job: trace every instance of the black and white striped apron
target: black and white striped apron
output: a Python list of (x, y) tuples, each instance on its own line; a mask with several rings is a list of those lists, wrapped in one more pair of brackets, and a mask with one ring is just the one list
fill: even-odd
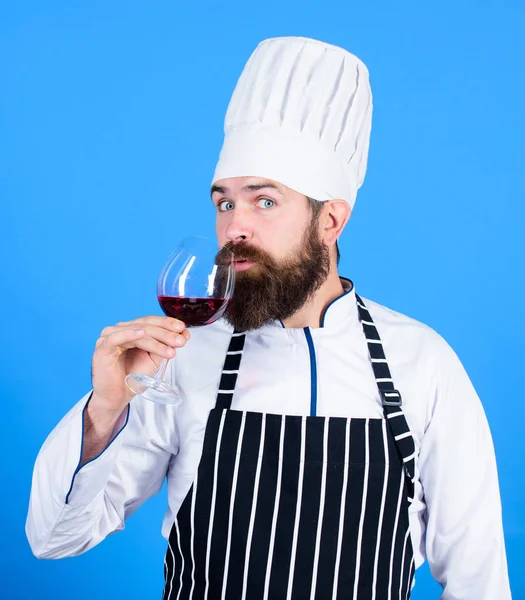
[(358, 308), (383, 406), (384, 418), (358, 418), (276, 415), (230, 409), (245, 340), (244, 333), (235, 332), (230, 341), (215, 407), (210, 413), (205, 433), (203, 451), (196, 478), (180, 508), (170, 534), (165, 561), (165, 582), (163, 600), (220, 600), (263, 599), (322, 600), (326, 599), (401, 600), (409, 598), (414, 569), (408, 512), (414, 489), (415, 445), (401, 406), (401, 396), (394, 386), (378, 332), (362, 300), (357, 296)]

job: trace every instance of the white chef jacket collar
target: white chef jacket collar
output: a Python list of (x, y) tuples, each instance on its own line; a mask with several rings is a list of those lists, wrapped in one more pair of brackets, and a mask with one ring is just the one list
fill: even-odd
[[(317, 331), (323, 329), (323, 330), (332, 331), (348, 325), (350, 321), (358, 322), (358, 314), (356, 302), (355, 289), (352, 281), (344, 277), (340, 277), (344, 292), (329, 303), (321, 317), (320, 327), (314, 329)], [(296, 328), (287, 328), (282, 321), (274, 321), (264, 326), (262, 329), (271, 328), (286, 329), (289, 331)]]
[(350, 320), (357, 320), (358, 316), (355, 292), (355, 288), (352, 281), (343, 277), (339, 277), (344, 290), (344, 293), (332, 300), (325, 310), (321, 318), (320, 327), (326, 329), (332, 329), (340, 326), (342, 322), (346, 323)]

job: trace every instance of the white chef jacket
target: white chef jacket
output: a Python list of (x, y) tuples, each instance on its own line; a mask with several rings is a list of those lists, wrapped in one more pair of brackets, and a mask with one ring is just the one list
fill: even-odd
[[(427, 558), (434, 578), (444, 587), (442, 600), (507, 600), (510, 596), (502, 523), (499, 487), (492, 439), (482, 405), (456, 354), (435, 331), (423, 324), (363, 298), (379, 331), (396, 389), (401, 392), (405, 415), (415, 440), (417, 452), (415, 498), (410, 507), (410, 529), (416, 568)], [(83, 432), (83, 410), (91, 394), (84, 396), (51, 432), (38, 455), (35, 466), (26, 531), (33, 553), (40, 558), (59, 558), (84, 553), (111, 533), (124, 528), (124, 520), (168, 481), (168, 505), (161, 532), (167, 540), (175, 516), (194, 479), (200, 459), (208, 413), (214, 406), (222, 369), (232, 329), (223, 319), (212, 325), (192, 330), (191, 339), (170, 363), (167, 377), (181, 388), (185, 400), (179, 407), (163, 406), (135, 397), (115, 428), (115, 436), (106, 451), (79, 469)], [(382, 407), (356, 305), (355, 291), (347, 280), (341, 280), (347, 291), (327, 307), (320, 328), (286, 328), (279, 320), (247, 334), (242, 361), (232, 405), (233, 409), (280, 414), (309, 415), (312, 390), (317, 389), (317, 416), (383, 418)], [(310, 329), (314, 347), (308, 345), (305, 329)]]

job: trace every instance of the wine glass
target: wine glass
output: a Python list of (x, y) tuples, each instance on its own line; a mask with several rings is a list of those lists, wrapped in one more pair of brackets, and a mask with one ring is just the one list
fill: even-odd
[[(169, 257), (157, 280), (157, 295), (160, 306), (166, 315), (181, 320), (188, 327), (197, 327), (211, 324), (223, 315), (233, 294), (235, 278), (235, 265), (233, 253), (224, 247), (219, 250), (217, 243), (202, 237), (190, 237), (183, 240), (179, 246)], [(181, 392), (177, 387), (169, 384), (164, 379), (169, 359), (164, 359), (154, 377), (138, 373), (128, 374), (125, 381), (129, 389), (136, 395), (160, 404), (178, 405), (182, 400)]]

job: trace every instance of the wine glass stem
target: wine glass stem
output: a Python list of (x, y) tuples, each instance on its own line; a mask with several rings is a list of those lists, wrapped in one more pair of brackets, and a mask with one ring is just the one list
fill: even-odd
[(160, 381), (164, 381), (165, 376), (168, 364), (168, 363), (170, 359), (163, 359), (158, 369), (156, 376), (156, 378), (162, 380)]

